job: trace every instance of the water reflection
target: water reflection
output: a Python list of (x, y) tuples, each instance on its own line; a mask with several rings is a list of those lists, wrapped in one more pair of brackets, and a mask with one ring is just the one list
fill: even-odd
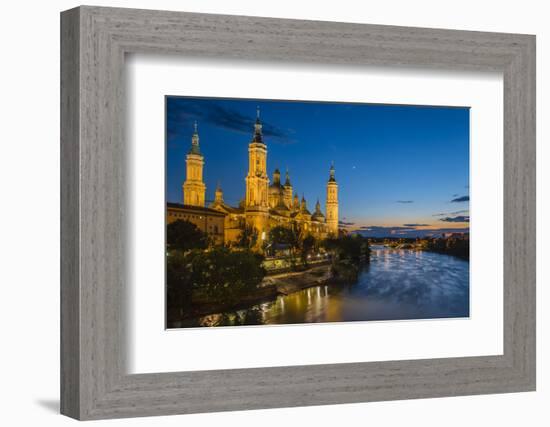
[(278, 297), (276, 301), (257, 305), (249, 309), (231, 313), (221, 313), (186, 322), (184, 326), (200, 326), (280, 324), (346, 321), (384, 320), (431, 318), (469, 317), (469, 263), (456, 257), (434, 253), (403, 249), (396, 250), (380, 246), (373, 246), (370, 265), (361, 273), (357, 283), (343, 286), (318, 286), (287, 295)]

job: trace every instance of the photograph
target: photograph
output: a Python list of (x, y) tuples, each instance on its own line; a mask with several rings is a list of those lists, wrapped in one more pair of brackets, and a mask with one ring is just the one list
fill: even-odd
[(470, 273), (469, 252), (470, 230), (470, 107), (462, 106), (402, 105), (368, 103), (199, 97), (165, 95), (165, 142), (165, 177), (165, 290), (166, 328), (314, 324), (330, 322), (387, 321), (470, 317)]
[[(316, 424), (320, 427), (368, 417), (371, 424), (434, 427), (450, 417), (460, 427), (487, 413), (492, 423), (505, 427), (545, 418), (550, 388), (537, 358), (548, 334), (536, 334), (550, 312), (539, 307), (544, 286), (545, 235), (544, 172), (537, 135), (549, 109), (540, 110), (541, 76), (550, 75), (543, 44), (550, 39), (550, 27), (541, 6), (472, 3), (449, 12), (436, 5), (340, 2), (324, 9), (314, 2), (272, 2), (265, 11), (259, 2), (207, 2), (203, 5), (145, 3), (135, 10), (120, 2), (105, 6), (57, 6), (38, 1), (30, 14), (28, 4), (9, 3), (6, 23), (17, 66), (5, 67), (9, 110), (22, 118), (7, 120), (6, 147), (22, 154), (7, 155), (6, 187), (17, 199), (6, 203), (13, 218), (6, 218), (8, 262), (6, 320), (8, 341), (16, 343), (8, 354), (8, 425), (58, 425), (76, 420), (106, 420), (130, 426), (154, 416), (157, 424), (192, 423), (204, 426)], [(40, 227), (20, 227), (36, 223), (36, 209), (21, 209), (30, 203), (41, 207)], [(29, 128), (41, 129), (41, 136), (18, 143)], [(22, 331), (35, 330), (38, 318), (41, 332), (28, 339)], [(40, 244), (39, 257), (29, 251), (29, 242)], [(36, 70), (40, 63), (38, 79), (23, 71)], [(37, 363), (24, 355), (32, 355), (41, 350)]]

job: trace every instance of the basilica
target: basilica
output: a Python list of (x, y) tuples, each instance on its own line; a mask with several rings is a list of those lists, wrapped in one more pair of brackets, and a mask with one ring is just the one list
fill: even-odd
[(326, 217), (321, 210), (321, 206), (318, 199), (312, 214), (309, 210), (305, 198), (300, 199), (292, 184), (287, 170), (283, 184), (279, 169), (274, 170), (271, 182), (267, 173), (267, 147), (262, 134), (262, 126), (258, 110), (252, 139), (248, 146), (248, 172), (245, 178), (246, 192), (239, 206), (231, 206), (224, 201), (222, 186), (218, 185), (213, 202), (206, 208), (206, 186), (203, 180), (203, 169), (206, 161), (200, 151), (199, 138), (196, 123), (192, 139), (191, 147), (186, 157), (186, 179), (183, 185), (183, 205), (171, 203), (167, 206), (167, 219), (169, 223), (177, 219), (188, 219), (219, 242), (230, 244), (237, 240), (246, 226), (253, 226), (258, 232), (258, 246), (266, 239), (271, 228), (278, 226), (287, 226), (296, 225), (305, 234), (310, 234), (319, 239), (338, 234), (338, 185), (336, 181), (334, 167), (331, 166), (326, 187)]

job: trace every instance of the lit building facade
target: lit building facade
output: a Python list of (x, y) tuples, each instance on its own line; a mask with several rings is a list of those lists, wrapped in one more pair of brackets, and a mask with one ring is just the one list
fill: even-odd
[(193, 223), (202, 231), (207, 234), (212, 241), (216, 244), (223, 244), (225, 240), (225, 232), (224, 228), (225, 224), (225, 213), (205, 207), (193, 206), (175, 203), (167, 203), (167, 214), (166, 219), (167, 225), (178, 220), (184, 220)]
[(335, 166), (331, 165), (328, 183), (327, 184), (326, 207), (326, 211), (327, 215), (326, 220), (328, 227), (329, 233), (336, 234), (338, 233), (338, 225), (339, 221), (338, 210), (338, 185), (335, 178), (335, 172), (334, 167)]
[[(245, 195), (239, 206), (230, 206), (224, 201), (222, 188), (219, 184), (215, 191), (214, 201), (209, 205), (209, 210), (222, 214), (224, 218), (223, 241), (230, 245), (237, 240), (246, 226), (253, 227), (258, 231), (258, 247), (262, 246), (263, 241), (267, 238), (270, 229), (277, 226), (298, 227), (304, 235), (310, 234), (319, 239), (338, 234), (338, 185), (336, 181), (334, 166), (331, 166), (326, 187), (326, 218), (321, 210), (321, 206), (318, 199), (313, 214), (309, 211), (305, 197), (300, 198), (292, 186), (288, 169), (285, 174), (285, 180), (282, 184), (279, 168), (274, 170), (271, 183), (267, 171), (268, 149), (262, 134), (262, 125), (258, 111), (252, 139), (248, 147), (248, 170), (245, 180)], [(198, 132), (195, 124), (191, 148), (186, 158), (187, 174), (183, 185), (184, 205), (189, 206), (204, 207), (206, 187), (201, 176), (205, 161), (200, 153)]]

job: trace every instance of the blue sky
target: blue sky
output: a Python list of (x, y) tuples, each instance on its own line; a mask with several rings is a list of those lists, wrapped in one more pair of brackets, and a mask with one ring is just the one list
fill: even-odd
[(235, 206), (244, 195), (248, 144), (252, 136), (257, 109), (259, 105), (268, 152), (268, 171), (270, 175), (278, 167), (283, 175), (287, 167), (294, 189), (300, 196), (304, 195), (311, 211), (318, 197), (324, 210), (326, 187), (330, 164), (334, 162), (339, 189), (340, 219), (349, 230), (362, 230), (365, 235), (417, 236), (443, 229), (448, 230), (469, 228), (469, 108), (339, 103), (206, 98), (166, 97), (167, 201), (182, 202), (182, 184), (185, 179), (185, 156), (190, 146), (194, 120), (198, 122), (201, 150), (205, 158), (204, 176), (207, 189), (206, 200), (212, 200), (217, 182), (221, 184), (226, 202)]

